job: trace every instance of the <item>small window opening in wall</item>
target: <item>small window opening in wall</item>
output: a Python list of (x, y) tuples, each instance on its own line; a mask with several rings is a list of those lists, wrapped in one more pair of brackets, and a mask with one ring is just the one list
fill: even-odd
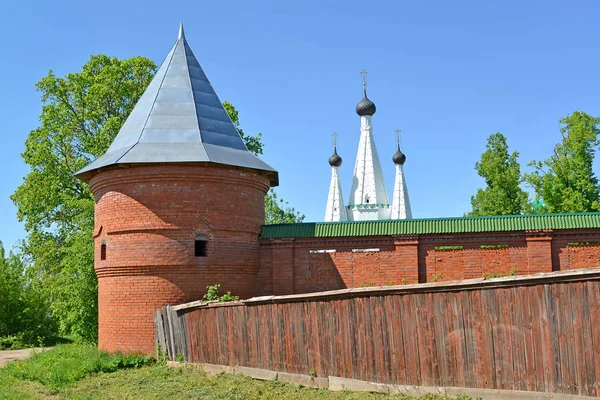
[(369, 204), (370, 200), (369, 196), (367, 195), (365, 198), (365, 203), (368, 204)]
[(195, 238), (195, 257), (207, 257), (207, 253), (208, 241), (207, 237), (203, 235), (201, 235)]
[(101, 245), (100, 256), (101, 260), (106, 260), (106, 243), (103, 241)]

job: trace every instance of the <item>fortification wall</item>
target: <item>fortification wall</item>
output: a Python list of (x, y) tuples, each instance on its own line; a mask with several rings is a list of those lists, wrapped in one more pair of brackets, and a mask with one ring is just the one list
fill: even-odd
[(568, 229), (500, 232), (381, 236), (361, 237), (273, 238), (261, 240), (261, 269), (258, 282), (259, 295), (280, 295), (313, 292), (365, 286), (379, 286), (457, 280), (505, 275), (524, 275), (562, 270), (600, 267), (600, 232), (596, 229)]

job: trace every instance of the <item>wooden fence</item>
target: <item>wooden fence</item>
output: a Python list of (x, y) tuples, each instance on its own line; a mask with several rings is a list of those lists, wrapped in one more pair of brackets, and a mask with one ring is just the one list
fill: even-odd
[(156, 339), (172, 360), (183, 359), (188, 362), (250, 367), (290, 373), (341, 377), (388, 384), (448, 387), (469, 387), (598, 396), (600, 389), (600, 268), (491, 280), (479, 279), (450, 283), (349, 289), (303, 295), (262, 297), (239, 302), (216, 304), (189, 303), (159, 310), (156, 315)]

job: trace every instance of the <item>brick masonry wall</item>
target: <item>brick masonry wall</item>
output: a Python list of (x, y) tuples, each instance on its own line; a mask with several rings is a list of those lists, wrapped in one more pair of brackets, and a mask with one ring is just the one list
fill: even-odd
[[(258, 282), (258, 295), (306, 293), (364, 286), (380, 286), (409, 283), (457, 280), (504, 274), (524, 275), (559, 270), (598, 267), (600, 263), (600, 231), (587, 229), (550, 231), (546, 230), (521, 232), (468, 233), (462, 234), (369, 237), (261, 239), (261, 269)], [(441, 250), (439, 246), (463, 246), (457, 250)], [(568, 245), (569, 242), (592, 242), (583, 246)], [(493, 245), (499, 248), (482, 248), (481, 245)], [(379, 249), (379, 251), (364, 251), (369, 249)]]
[[(168, 304), (175, 304), (200, 299), (206, 291), (206, 286), (219, 283), (223, 291), (230, 291), (242, 297), (253, 297), (256, 293), (260, 259), (259, 236), (264, 217), (264, 196), (269, 186), (268, 178), (250, 171), (206, 165), (190, 166), (144, 166), (107, 170), (92, 178), (90, 185), (95, 197), (95, 267), (99, 284), (99, 347), (109, 351), (140, 351), (146, 353), (154, 352), (153, 312)], [(194, 241), (199, 234), (208, 237), (208, 257), (194, 257)], [(106, 245), (106, 259), (101, 261), (101, 247)]]

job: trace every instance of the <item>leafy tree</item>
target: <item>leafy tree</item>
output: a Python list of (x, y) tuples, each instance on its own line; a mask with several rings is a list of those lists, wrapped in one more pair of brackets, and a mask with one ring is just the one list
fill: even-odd
[(298, 212), (286, 202), (282, 199), (279, 199), (276, 192), (272, 189), (270, 189), (265, 198), (265, 224), (273, 224), (296, 223), (302, 222), (305, 217)]
[(38, 288), (28, 280), (25, 274), (25, 269), (20, 257), (12, 252), (7, 256), (0, 241), (0, 300), (0, 348), (45, 344), (54, 337), (57, 332), (57, 326), (51, 314), (48, 303), (40, 294)]
[[(265, 224), (274, 224), (302, 222), (305, 216), (298, 212), (286, 202), (282, 199), (278, 199), (277, 193), (271, 188), (265, 197)], [(260, 140), (263, 134), (259, 133), (255, 137), (246, 135), (240, 127), (239, 118), (239, 113), (231, 103), (224, 101), (223, 105), (240, 134), (246, 145), (249, 151), (256, 155), (263, 154), (263, 144)]]
[(520, 214), (529, 210), (528, 196), (526, 192), (519, 187), (522, 181), (518, 156), (518, 152), (509, 153), (506, 138), (500, 133), (494, 133), (487, 139), (486, 150), (482, 155), (480, 160), (475, 164), (475, 168), (480, 176), (485, 180), (486, 185), (485, 189), (478, 189), (476, 195), (471, 197), (472, 211), (468, 214), (472, 216), (497, 215), (513, 215)]
[[(52, 71), (35, 85), (41, 94), (43, 104), (39, 127), (29, 133), (22, 158), (32, 169), (11, 197), (18, 209), (18, 220), (24, 221), (27, 234), (22, 249), (32, 281), (43, 288), (42, 295), (51, 302), (52, 312), (60, 321), (60, 328), (63, 333), (77, 335), (94, 342), (97, 335), (97, 281), (93, 267), (93, 236), (94, 200), (88, 185), (73, 177), (74, 173), (105, 152), (151, 80), (157, 66), (148, 58), (138, 57), (122, 60), (104, 55), (95, 55), (77, 72), (58, 78)], [(260, 134), (253, 136), (245, 135), (240, 128), (240, 133), (251, 152), (261, 155), (263, 148)], [(274, 221), (283, 218), (301, 220), (300, 216), (291, 208), (272, 207), (278, 217), (268, 219)], [(224, 105), (239, 130), (238, 111), (226, 101)], [(276, 194), (270, 191), (267, 200)], [(280, 202), (276, 206), (286, 206)]]
[(153, 76), (156, 66), (152, 61), (142, 57), (135, 57), (125, 60), (96, 54), (85, 64), (80, 72), (68, 74), (63, 78), (55, 76), (51, 70), (36, 86), (41, 95), (43, 104), (39, 127), (29, 133), (22, 158), (32, 169), (11, 198), (18, 209), (18, 219), (25, 222), (27, 236), (22, 249), (28, 263), (29, 272), (44, 290), (44, 295), (51, 301), (53, 314), (59, 318), (62, 333), (76, 334), (93, 342), (97, 334), (97, 283), (93, 268), (93, 236), (94, 200), (86, 184), (74, 178), (72, 174), (105, 152)]
[(599, 143), (598, 138), (600, 118), (593, 117), (583, 112), (577, 111), (560, 120), (562, 141), (554, 147), (554, 155), (543, 161), (534, 161), (529, 165), (534, 167), (534, 172), (525, 175), (525, 179), (534, 189), (537, 206), (534, 211), (541, 213), (556, 213), (600, 211), (600, 189), (598, 180), (593, 171), (592, 167), (597, 147)]

